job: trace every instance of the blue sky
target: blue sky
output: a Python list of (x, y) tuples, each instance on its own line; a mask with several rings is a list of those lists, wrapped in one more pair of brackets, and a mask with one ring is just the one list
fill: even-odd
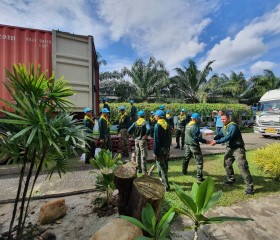
[(136, 59), (141, 58), (146, 61), (150, 56), (154, 56), (157, 60), (163, 60), (167, 69), (174, 74), (172, 70), (176, 67), (188, 66), (188, 60), (193, 58), (199, 69), (203, 68), (209, 60), (215, 60), (212, 73), (225, 74), (229, 75), (231, 71), (238, 73), (242, 71), (246, 77), (262, 74), (264, 69), (270, 69), (280, 78), (280, 0), (47, 0), (0, 0), (0, 23), (10, 25), (48, 30), (57, 29), (77, 34), (94, 35), (96, 49), (107, 62), (107, 66), (101, 66), (100, 71), (108, 71), (119, 70), (125, 66), (129, 67)]

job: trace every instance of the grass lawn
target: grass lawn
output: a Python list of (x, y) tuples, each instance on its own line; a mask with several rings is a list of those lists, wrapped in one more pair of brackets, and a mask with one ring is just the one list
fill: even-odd
[[(233, 186), (224, 186), (223, 183), (226, 179), (225, 171), (223, 165), (223, 154), (212, 155), (208, 156), (204, 156), (204, 177), (211, 176), (214, 180), (216, 187), (216, 191), (221, 190), (224, 192), (217, 206), (227, 206), (232, 205), (238, 201), (245, 199), (252, 198), (257, 198), (262, 196), (266, 196), (273, 193), (280, 192), (280, 186), (279, 181), (274, 181), (271, 177), (264, 173), (256, 167), (252, 160), (253, 151), (247, 151), (247, 158), (249, 163), (250, 171), (252, 175), (254, 183), (255, 192), (255, 196), (247, 196), (243, 193), (246, 187), (244, 182), (241, 176), (238, 168), (236, 163), (234, 163), (234, 168), (236, 180), (236, 184)], [(181, 172), (182, 164), (182, 160), (175, 160), (169, 162), (169, 170), (168, 174), (171, 185), (171, 192), (166, 193), (163, 207), (162, 211), (164, 212), (168, 210), (172, 206), (177, 206), (181, 204), (172, 186), (172, 183), (175, 183), (179, 185), (186, 191), (190, 191), (193, 183), (196, 181), (196, 165), (194, 159), (191, 159), (188, 170), (188, 175), (183, 175)], [(153, 171), (153, 176), (157, 176), (157, 172)], [(149, 164), (148, 168), (149, 167), (153, 164)]]

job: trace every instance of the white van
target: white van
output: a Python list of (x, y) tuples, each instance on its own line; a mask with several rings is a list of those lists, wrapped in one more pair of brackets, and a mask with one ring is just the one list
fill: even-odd
[(254, 128), (255, 133), (263, 135), (264, 137), (273, 136), (280, 137), (280, 89), (275, 89), (277, 90), (271, 90), (265, 93), (261, 98), (259, 102), (258, 107), (256, 114), (256, 120)]

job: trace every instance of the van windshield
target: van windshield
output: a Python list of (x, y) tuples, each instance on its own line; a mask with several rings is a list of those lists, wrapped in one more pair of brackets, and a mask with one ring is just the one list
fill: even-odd
[(270, 112), (273, 111), (278, 111), (276, 112), (280, 111), (280, 100), (271, 100), (273, 101), (260, 102), (258, 109), (260, 111)]

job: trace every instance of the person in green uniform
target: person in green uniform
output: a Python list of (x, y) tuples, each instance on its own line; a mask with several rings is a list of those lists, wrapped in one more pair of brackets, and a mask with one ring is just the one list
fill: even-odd
[(169, 141), (166, 140), (169, 138), (169, 129), (167, 121), (165, 119), (165, 114), (163, 110), (157, 110), (155, 113), (155, 118), (157, 122), (155, 125), (154, 130), (154, 144), (153, 157), (156, 162), (157, 167), (159, 176), (165, 186), (166, 191), (170, 191), (170, 186), (168, 180), (168, 170), (169, 150), (170, 148)]
[(234, 171), (232, 166), (236, 158), (238, 165), (239, 169), (242, 177), (246, 185), (245, 194), (250, 195), (254, 195), (254, 190), (252, 177), (249, 168), (248, 162), (246, 158), (246, 154), (245, 145), (239, 128), (235, 122), (231, 122), (229, 114), (221, 114), (221, 120), (224, 126), (220, 132), (213, 138), (215, 139), (211, 141), (211, 145), (226, 143), (226, 151), (224, 157), (224, 166), (227, 176), (227, 180), (223, 183), (226, 185), (234, 185), (235, 183)]
[(135, 151), (136, 159), (138, 166), (138, 173), (141, 173), (146, 174), (147, 172), (147, 162), (148, 148), (148, 144), (147, 139), (148, 141), (148, 136), (150, 133), (150, 126), (148, 121), (146, 121), (145, 117), (145, 113), (142, 109), (137, 113), (138, 119), (138, 120), (132, 124), (128, 130), (128, 133), (133, 135), (135, 140)]
[(154, 135), (154, 127), (157, 121), (155, 120), (154, 115), (154, 111), (151, 111), (151, 114), (149, 119), (149, 123), (151, 128), (150, 133), (150, 135), (153, 139)]
[(130, 125), (130, 119), (128, 115), (125, 110), (126, 110), (124, 106), (120, 106), (119, 109), (120, 114), (119, 115), (119, 119), (118, 132), (121, 136), (120, 139), (122, 154), (123, 157), (127, 157), (129, 156), (128, 145), (128, 139), (129, 141), (128, 133), (128, 129)]
[(110, 107), (108, 103), (108, 100), (105, 96), (102, 100), (103, 104), (103, 108), (107, 108), (109, 112), (108, 115), (108, 119), (110, 119)]
[(134, 105), (134, 100), (130, 100), (131, 108), (130, 114), (130, 118), (131, 124), (137, 120), (137, 109)]
[(200, 128), (198, 124), (200, 120), (200, 115), (197, 113), (193, 113), (191, 116), (191, 121), (186, 125), (185, 130), (185, 154), (182, 166), (182, 172), (185, 176), (187, 174), (187, 170), (188, 168), (189, 162), (192, 156), (193, 155), (196, 161), (197, 167), (197, 180), (198, 182), (202, 182), (204, 180), (203, 175), (203, 158), (199, 142), (203, 143), (207, 143), (210, 144), (210, 141), (208, 141), (202, 138), (200, 132)]
[[(184, 148), (185, 129), (186, 124), (187, 125), (190, 120), (189, 115), (187, 113), (186, 109), (181, 109), (181, 112), (179, 116), (178, 117), (178, 121), (175, 127), (175, 128), (176, 146), (173, 148), (177, 148), (183, 150)], [(180, 141), (181, 143), (181, 148), (180, 145)]]
[(96, 144), (93, 138), (93, 131), (95, 123), (95, 119), (93, 116), (93, 110), (89, 108), (84, 108), (84, 113), (85, 113), (83, 121), (83, 123), (86, 128), (86, 132), (88, 136), (91, 139), (86, 140), (86, 147), (87, 151), (85, 155), (85, 163), (88, 164), (90, 163), (90, 159), (93, 158), (94, 158), (95, 154)]
[[(174, 129), (174, 119), (172, 115), (171, 116), (171, 112), (170, 110), (166, 110), (166, 114), (165, 117), (168, 124), (169, 130), (169, 135), (170, 133), (169, 140), (169, 144), (171, 147), (172, 141), (172, 133)], [(170, 153), (170, 148), (169, 151)]]
[(98, 123), (99, 123), (99, 139), (102, 145), (101, 148), (104, 149), (112, 151), (111, 139), (110, 132), (110, 126), (109, 119), (108, 117), (110, 112), (109, 111), (107, 108), (103, 108), (101, 112), (102, 113)]

